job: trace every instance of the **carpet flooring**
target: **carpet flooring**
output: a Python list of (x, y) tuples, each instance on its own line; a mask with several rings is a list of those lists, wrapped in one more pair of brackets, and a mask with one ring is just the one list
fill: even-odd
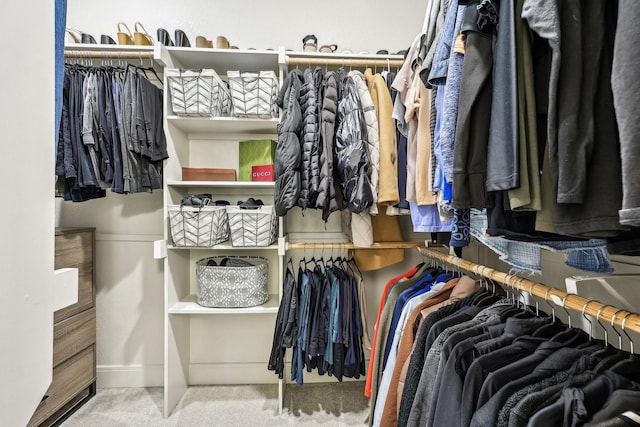
[(297, 385), (291, 383), (285, 386), (283, 415), (278, 415), (277, 385), (205, 386), (194, 386), (189, 388), (169, 418), (163, 418), (163, 388), (120, 388), (98, 389), (96, 395), (75, 413), (61, 424), (62, 427), (194, 427), (299, 426), (366, 426), (369, 401), (363, 395), (364, 382), (346, 382)]

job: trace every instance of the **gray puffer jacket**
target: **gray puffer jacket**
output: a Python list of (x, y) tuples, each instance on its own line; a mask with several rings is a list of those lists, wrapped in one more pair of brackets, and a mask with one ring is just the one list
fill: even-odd
[(295, 69), (288, 74), (279, 93), (276, 102), (283, 109), (282, 118), (277, 128), (278, 136), (274, 162), (275, 178), (274, 203), (277, 216), (284, 216), (289, 210), (297, 205), (300, 192), (300, 172), (301, 158), (300, 135), (302, 131), (303, 122), (299, 100), (299, 96), (303, 78), (301, 70)]
[(331, 213), (341, 209), (335, 196), (340, 193), (336, 191), (336, 182), (334, 178), (334, 145), (337, 114), (339, 82), (337, 74), (333, 71), (328, 71), (324, 77), (322, 87), (322, 92), (321, 129), (319, 191), (316, 201), (315, 208), (323, 210), (322, 217), (326, 223)]
[(320, 137), (320, 122), (321, 118), (320, 113), (322, 99), (320, 95), (320, 89), (322, 81), (322, 71), (318, 66), (313, 70), (309, 67), (304, 71), (303, 80), (303, 84), (300, 91), (300, 102), (304, 124), (302, 135), (302, 147), (301, 186), (298, 204), (301, 208), (314, 207), (318, 194), (319, 189), (320, 157), (319, 153)]
[(338, 126), (336, 134), (336, 153), (338, 173), (341, 181), (341, 186), (345, 204), (354, 213), (360, 213), (366, 211), (373, 203), (373, 198), (369, 176), (370, 166), (366, 151), (367, 137), (367, 128), (356, 85), (351, 77), (343, 79), (342, 96), (338, 105)]

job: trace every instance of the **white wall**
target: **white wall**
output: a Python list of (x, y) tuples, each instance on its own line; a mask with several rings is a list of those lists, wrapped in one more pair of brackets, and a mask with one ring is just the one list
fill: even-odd
[(54, 1), (39, 0), (35, 2), (3, 2), (0, 15), (0, 38), (5, 41), (2, 49), (4, 60), (0, 72), (0, 143), (2, 150), (0, 157), (0, 174), (2, 207), (0, 211), (1, 236), (0, 251), (0, 280), (2, 291), (0, 302), (0, 366), (0, 410), (3, 425), (17, 426), (26, 425), (49, 385), (52, 377), (53, 319), (52, 296), (54, 260), (54, 212), (53, 205), (54, 181)]
[[(407, 47), (422, 27), (426, 2), (422, 0), (408, 0), (394, 3), (362, 0), (346, 2), (328, 0), (321, 2), (282, 0), (277, 2), (188, 0), (179, 2), (140, 0), (135, 2), (116, 0), (107, 2), (68, 0), (67, 26), (92, 34), (97, 39), (104, 33), (116, 38), (117, 23), (124, 20), (133, 31), (135, 22), (140, 20), (154, 39), (158, 26), (173, 32), (174, 28), (185, 30), (193, 45), (198, 34), (214, 40), (217, 35), (226, 35), (234, 45), (244, 48), (276, 48), (280, 46), (300, 51), (302, 38), (311, 32), (317, 36), (320, 44), (337, 43), (340, 49), (349, 48), (356, 52), (364, 49), (374, 52), (383, 48), (393, 52)], [(153, 259), (153, 240), (162, 238), (162, 191), (151, 194), (122, 195), (108, 194), (107, 198), (78, 203), (56, 201), (57, 226), (92, 226), (97, 228), (96, 258), (97, 304), (97, 343), (98, 387), (135, 386), (162, 386), (163, 342), (163, 288), (162, 261)], [(372, 285), (370, 301), (370, 318), (379, 298), (379, 291)]]
[(68, 0), (68, 26), (92, 34), (98, 41), (101, 34), (107, 34), (116, 39), (117, 25), (122, 20), (134, 32), (134, 23), (139, 20), (155, 40), (158, 26), (167, 29), (173, 35), (174, 29), (179, 28), (186, 32), (194, 47), (196, 36), (201, 35), (215, 41), (216, 36), (225, 35), (233, 45), (243, 48), (267, 49), (281, 46), (295, 50), (301, 50), (303, 37), (308, 34), (315, 34), (319, 44), (337, 44), (340, 50), (348, 48), (355, 52), (367, 50), (373, 53), (380, 49), (386, 49), (392, 52), (407, 48), (423, 24), (427, 0), (374, 1), (362, 0), (294, 0), (262, 1), (243, 0), (211, 1), (204, 0), (158, 1), (145, 0), (131, 1), (117, 0), (103, 1)]

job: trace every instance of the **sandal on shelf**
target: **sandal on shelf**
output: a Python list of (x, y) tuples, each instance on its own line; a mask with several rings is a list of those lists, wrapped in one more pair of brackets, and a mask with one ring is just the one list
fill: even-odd
[(134, 44), (137, 45), (148, 46), (153, 45), (153, 40), (151, 36), (147, 33), (145, 28), (140, 22), (136, 22), (134, 26)]
[(91, 35), (75, 29), (71, 28), (66, 28), (66, 32), (74, 43), (79, 44), (97, 44), (96, 40)]
[(315, 35), (311, 34), (306, 36), (305, 36), (302, 41), (303, 41), (303, 51), (308, 52), (317, 52), (317, 39)]
[(217, 36), (216, 39), (215, 47), (218, 49), (229, 49), (230, 47), (230, 43), (228, 39), (224, 36)]
[(158, 28), (157, 31), (157, 41), (165, 46), (174, 46), (174, 45), (168, 32), (168, 31), (163, 28)]
[(203, 36), (197, 36), (196, 39), (196, 47), (201, 48), (213, 48), (213, 41), (207, 39)]
[(319, 50), (320, 52), (325, 53), (335, 53), (338, 47), (336, 44), (332, 44), (330, 45), (322, 45)]
[(94, 37), (89, 34), (85, 33), (82, 33), (81, 40), (82, 43), (85, 44), (97, 44), (97, 43)]
[(186, 34), (183, 30), (177, 29), (175, 31), (175, 46), (182, 47), (191, 47), (190, 41), (189, 40)]
[[(134, 43), (132, 35), (129, 28), (128, 27), (125, 22), (119, 22), (117, 25), (118, 30), (117, 34), (118, 44), (123, 45), (133, 45)], [(125, 28), (127, 32), (122, 31), (122, 27), (124, 27)]]
[(115, 45), (116, 43), (113, 38), (108, 35), (102, 34), (104, 35), (101, 35), (100, 43), (103, 44), (108, 44)]

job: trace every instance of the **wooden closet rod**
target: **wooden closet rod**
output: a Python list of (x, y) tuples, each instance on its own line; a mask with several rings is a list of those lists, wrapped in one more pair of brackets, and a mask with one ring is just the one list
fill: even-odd
[(114, 51), (96, 51), (70, 50), (65, 52), (65, 58), (92, 59), (154, 59), (154, 53), (150, 52)]
[(434, 259), (439, 260), (466, 271), (471, 272), (551, 302), (581, 314), (583, 313), (601, 321), (611, 325), (613, 319), (613, 324), (621, 328), (625, 331), (630, 331), (640, 334), (640, 315), (609, 305), (602, 304), (597, 301), (587, 299), (574, 294), (570, 294), (555, 288), (502, 272), (480, 264), (475, 263), (431, 249), (422, 247), (418, 249), (422, 255)]
[(321, 66), (325, 65), (329, 66), (372, 67), (377, 67), (400, 68), (405, 60), (398, 59), (374, 59), (364, 58), (360, 59), (354, 58), (342, 58), (338, 57), (334, 58), (318, 57), (289, 57), (287, 60), (288, 65), (293, 66), (317, 65)]
[(356, 246), (352, 243), (329, 242), (305, 243), (287, 243), (287, 250), (314, 249), (343, 249), (347, 250), (356, 249), (398, 249), (417, 248), (425, 245), (423, 242), (376, 242), (371, 246), (366, 247)]

